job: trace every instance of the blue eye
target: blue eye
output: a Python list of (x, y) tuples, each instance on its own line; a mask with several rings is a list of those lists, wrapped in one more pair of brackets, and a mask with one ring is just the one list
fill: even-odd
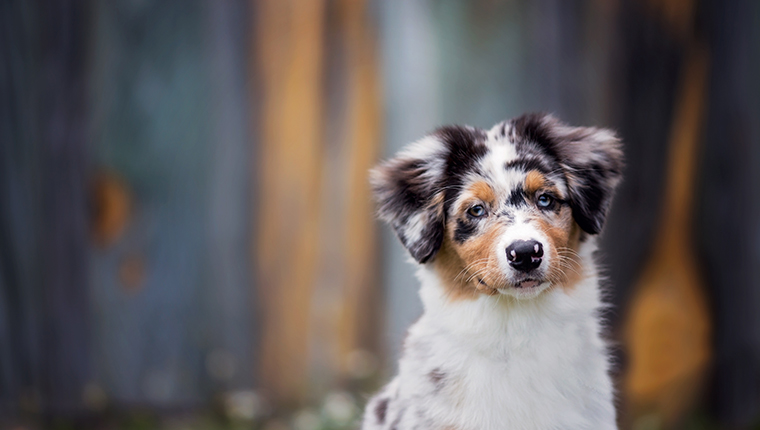
[(484, 207), (483, 206), (478, 204), (469, 208), (467, 212), (470, 216), (476, 217), (476, 218), (484, 216), (486, 212)]
[(547, 208), (551, 206), (553, 204), (554, 200), (551, 196), (546, 194), (543, 194), (538, 197), (537, 201), (537, 205), (542, 208)]

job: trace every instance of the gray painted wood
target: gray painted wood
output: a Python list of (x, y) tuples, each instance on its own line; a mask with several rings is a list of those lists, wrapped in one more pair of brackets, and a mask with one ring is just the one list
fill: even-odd
[[(410, 2), (402, 0), (381, 2), (381, 53), (383, 60), (383, 71), (386, 106), (386, 133), (385, 158), (390, 157), (406, 144), (422, 137), (441, 123), (440, 102), (437, 98), (440, 79), (435, 63), (434, 24), (430, 15), (430, 1)], [(422, 306), (417, 293), (419, 286), (414, 274), (414, 266), (391, 229), (384, 225), (382, 229), (381, 243), (383, 247), (382, 274), (384, 280), (386, 299), (386, 326), (382, 333), (386, 341), (389, 367), (395, 369), (397, 359), (407, 328), (422, 312)]]
[(89, 300), (86, 287), (87, 260), (86, 149), (87, 112), (85, 99), (87, 19), (86, 3), (60, 0), (39, 5), (28, 2), (3, 2), (1, 14), (3, 22), (0, 41), (5, 57), (0, 83), (2, 94), (2, 164), (0, 223), (0, 322), (0, 411), (12, 412), (22, 410), (51, 414), (72, 413), (82, 408), (84, 387), (90, 376), (89, 345), (87, 323)]
[[(93, 134), (93, 159), (97, 168), (113, 172), (124, 180), (132, 197), (133, 207), (124, 236), (108, 248), (93, 248), (90, 281), (94, 312), (94, 354), (97, 365), (97, 383), (117, 405), (148, 404), (159, 406), (184, 406), (206, 402), (215, 391), (250, 387), (252, 377), (250, 217), (250, 149), (247, 126), (244, 26), (247, 16), (242, 2), (206, 4), (195, 1), (144, 3), (120, 1), (98, 4), (93, 80), (94, 108), (98, 114)], [(119, 271), (129, 258), (143, 262), (144, 278), (136, 289), (125, 286)]]
[[(8, 59), (0, 70), (0, 216), (0, 418), (28, 411), (54, 416), (103, 407), (101, 392), (116, 408), (140, 404), (160, 407), (205, 404), (215, 393), (252, 388), (254, 350), (251, 239), (251, 145), (248, 128), (247, 55), (247, 2), (108, 2), (95, 4), (60, 0), (44, 4), (22, 1), (0, 3), (0, 49)], [(112, 244), (101, 246), (90, 239), (90, 183), (102, 170), (121, 180), (133, 203), (124, 234)], [(125, 283), (124, 266), (131, 261), (138, 261), (137, 281)]]
[(699, 220), (695, 234), (703, 257), (704, 273), (710, 285), (715, 319), (715, 374), (711, 399), (720, 422), (733, 428), (746, 428), (760, 422), (760, 295), (760, 153), (760, 89), (757, 78), (760, 72), (760, 4), (747, 0), (730, 2), (706, 1), (702, 18), (703, 28), (712, 58), (705, 144), (699, 193)]

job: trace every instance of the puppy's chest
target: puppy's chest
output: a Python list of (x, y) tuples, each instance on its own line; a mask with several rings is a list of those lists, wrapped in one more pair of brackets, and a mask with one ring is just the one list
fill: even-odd
[[(581, 425), (586, 421), (584, 414), (590, 404), (603, 403), (609, 394), (603, 384), (605, 360), (601, 352), (579, 336), (577, 328), (571, 327), (568, 332), (537, 332), (505, 339), (471, 339), (467, 340), (438, 338), (434, 342), (433, 353), (425, 362), (415, 363), (430, 382), (430, 394), (436, 405), (430, 412), (461, 429), (516, 428), (552, 428), (558, 423)], [(482, 349), (490, 344), (493, 348)]]

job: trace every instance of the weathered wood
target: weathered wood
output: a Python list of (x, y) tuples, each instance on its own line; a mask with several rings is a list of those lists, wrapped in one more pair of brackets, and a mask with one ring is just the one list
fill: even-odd
[(668, 137), (675, 108), (675, 97), (679, 73), (684, 56), (683, 47), (654, 17), (653, 13), (637, 0), (626, 0), (619, 3), (613, 18), (616, 26), (608, 55), (611, 73), (609, 91), (605, 104), (611, 118), (610, 124), (623, 139), (626, 162), (624, 178), (616, 194), (601, 241), (600, 261), (608, 268), (610, 298), (618, 310), (608, 314), (612, 327), (620, 326), (625, 307), (632, 294), (633, 285), (648, 256), (651, 244), (655, 237), (663, 201), (662, 195), (668, 149)]
[(208, 388), (212, 393), (230, 390), (251, 389), (254, 383), (255, 337), (259, 335), (256, 327), (255, 276), (252, 263), (252, 218), (257, 208), (250, 192), (255, 188), (252, 156), (256, 147), (248, 122), (251, 103), (245, 90), (249, 77), (247, 73), (248, 57), (249, 6), (247, 0), (227, 0), (219, 2), (204, 2), (202, 12), (206, 18), (201, 29), (205, 35), (204, 54), (208, 71), (210, 136), (208, 144), (211, 149), (206, 234), (209, 275), (204, 287), (205, 318), (208, 336), (205, 348), (205, 366), (211, 377)]
[(231, 389), (251, 389), (252, 313), (250, 262), (250, 145), (247, 128), (244, 30), (248, 19), (244, 2), (169, 1), (156, 3), (112, 2), (96, 3), (91, 90), (93, 97), (93, 170), (115, 178), (129, 199), (121, 235), (107, 243), (93, 242), (91, 249), (91, 275), (93, 356), (98, 366), (93, 385), (114, 407), (141, 405), (156, 407), (185, 407), (209, 402), (213, 395)]
[(692, 230), (693, 223), (696, 170), (702, 136), (707, 89), (708, 58), (706, 50), (700, 46), (695, 46), (684, 64), (672, 129), (670, 135), (670, 150), (664, 196), (665, 202), (653, 248), (637, 284), (629, 306), (624, 336), (630, 359), (630, 366), (624, 380), (624, 388), (633, 414), (655, 413), (671, 426), (678, 422), (700, 398), (706, 377), (705, 373), (712, 353), (712, 323), (705, 290), (705, 284), (700, 275)]
[(346, 206), (342, 235), (343, 263), (345, 278), (337, 324), (339, 333), (337, 366), (343, 379), (350, 372), (347, 366), (350, 355), (358, 350), (380, 351), (377, 333), (379, 328), (377, 322), (384, 309), (378, 299), (378, 260), (374, 203), (369, 185), (368, 176), (369, 169), (376, 163), (383, 132), (379, 80), (379, 64), (376, 44), (375, 23), (371, 20), (368, 1), (344, 0), (339, 2), (340, 24), (346, 59), (343, 65), (346, 75), (346, 108), (343, 122), (342, 143), (345, 162), (343, 169), (347, 189), (343, 193)]
[[(332, 3), (313, 1), (299, 3), (265, 2), (258, 5), (257, 69), (261, 78), (261, 116), (255, 120), (260, 126), (260, 152), (258, 254), (263, 315), (262, 376), (263, 388), (278, 406), (302, 402), (311, 394), (345, 386), (352, 378), (352, 357), (379, 349), (375, 328), (382, 308), (376, 300), (378, 292), (374, 207), (369, 189), (368, 170), (375, 163), (382, 133), (377, 54), (369, 3), (352, 1)], [(323, 21), (333, 23), (325, 28)]]
[(88, 9), (85, 3), (61, 0), (36, 5), (25, 2), (4, 2), (0, 14), (3, 20), (0, 47), (8, 56), (0, 82), (3, 94), (2, 137), (3, 159), (1, 241), (0, 288), (1, 318), (2, 380), (0, 384), (0, 399), (13, 413), (22, 410), (41, 412), (47, 415), (79, 413), (84, 407), (83, 390), (91, 375), (88, 328), (89, 304), (87, 284), (87, 198), (86, 193), (87, 135), (86, 67), (87, 63)]
[(42, 150), (39, 108), (41, 102), (37, 88), (40, 62), (39, 37), (40, 26), (35, 7), (30, 1), (0, 2), (0, 49), (4, 56), (0, 79), (0, 153), (0, 275), (0, 416), (16, 413), (24, 406), (39, 412), (41, 375), (43, 354), (40, 339), (40, 317), (35, 311), (41, 307), (42, 297), (39, 226), (41, 214), (40, 154)]
[(260, 140), (258, 155), (259, 189), (256, 261), (259, 272), (259, 287), (262, 330), (260, 375), (263, 389), (278, 404), (291, 403), (304, 398), (308, 384), (310, 320), (315, 275), (317, 268), (320, 217), (322, 200), (320, 192), (323, 124), (323, 27), (325, 4), (322, 0), (298, 1), (267, 0), (256, 4), (254, 15), (257, 31), (254, 35), (256, 52), (254, 70), (260, 79), (261, 109), (260, 130), (256, 131)]
[(760, 4), (752, 0), (725, 1), (707, 0), (702, 2), (701, 24), (711, 56), (710, 87), (707, 108), (705, 149), (700, 176), (698, 221), (695, 233), (701, 251), (703, 272), (711, 288), (712, 305), (716, 316), (715, 336), (716, 358), (711, 401), (718, 418), (726, 428), (749, 428), (760, 421), (760, 287), (760, 156), (760, 88), (757, 77), (760, 73)]
[(87, 274), (88, 267), (87, 254), (88, 205), (87, 186), (87, 136), (88, 120), (86, 82), (87, 51), (89, 32), (87, 4), (77, 1), (59, 0), (42, 7), (41, 24), (43, 29), (41, 90), (44, 95), (42, 110), (42, 212), (41, 226), (44, 301), (41, 311), (43, 316), (42, 339), (45, 357), (42, 387), (44, 408), (52, 414), (82, 409), (84, 405), (84, 387), (91, 377), (89, 349), (89, 319), (90, 313)]

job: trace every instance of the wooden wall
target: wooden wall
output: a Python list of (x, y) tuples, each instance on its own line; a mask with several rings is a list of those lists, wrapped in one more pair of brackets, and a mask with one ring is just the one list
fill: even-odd
[(29, 2), (4, 2), (0, 8), (0, 49), (3, 53), (3, 72), (0, 76), (0, 152), (0, 313), (0, 415), (23, 408), (38, 412), (62, 413), (80, 408), (83, 388), (91, 376), (88, 328), (89, 296), (87, 290), (87, 200), (86, 189), (88, 161), (85, 136), (87, 132), (86, 87), (86, 53), (82, 46), (89, 36), (86, 7), (78, 2), (58, 1), (39, 9)]
[(262, 146), (259, 153), (260, 187), (257, 261), (261, 276), (262, 325), (261, 364), (262, 385), (269, 396), (280, 403), (296, 403), (305, 397), (345, 383), (349, 377), (349, 364), (352, 354), (379, 351), (375, 340), (376, 320), (382, 309), (378, 302), (377, 257), (373, 211), (367, 176), (368, 169), (376, 162), (382, 136), (374, 21), (370, 17), (367, 1), (322, 2), (261, 1), (255, 12), (257, 31), (253, 73), (261, 77), (261, 102), (258, 135)]
[(250, 240), (253, 187), (250, 170), (253, 145), (249, 138), (246, 88), (247, 6), (244, 2), (205, 3), (180, 1), (151, 4), (122, 1), (103, 3), (58, 1), (50, 2), (3, 2), (2, 51), (9, 56), (0, 83), (3, 92), (2, 139), (2, 264), (0, 282), (0, 406), (5, 412), (41, 413), (50, 416), (141, 405), (171, 407), (206, 404), (214, 393), (253, 386), (254, 305)]
[[(375, 223), (365, 172), (377, 161), (443, 123), (466, 123), (482, 127), (529, 110), (548, 110), (571, 122), (615, 127), (626, 144), (627, 170), (601, 243), (616, 311), (608, 314), (613, 336), (626, 341), (615, 353), (618, 376), (627, 375), (623, 424), (687, 425), (695, 407), (729, 425), (748, 426), (760, 417), (760, 344), (758, 304), (760, 117), (758, 6), (750, 0), (491, 1), (297, 0), (46, 2), (11, 0), (0, 3), (0, 266), (0, 414), (41, 413), (53, 416), (135, 407), (166, 408), (205, 406), (228, 393), (254, 391), (278, 407), (314, 403), (327, 391), (368, 389), (356, 383), (372, 371), (391, 372), (406, 328), (421, 312), (413, 270), (390, 230)], [(692, 384), (646, 370), (664, 356), (677, 372), (683, 355), (694, 360)], [(654, 309), (691, 331), (699, 349), (673, 348), (684, 332), (659, 330)], [(688, 276), (668, 278), (675, 266), (687, 268)], [(640, 325), (664, 334), (656, 343)], [(690, 312), (672, 297), (690, 298)]]

